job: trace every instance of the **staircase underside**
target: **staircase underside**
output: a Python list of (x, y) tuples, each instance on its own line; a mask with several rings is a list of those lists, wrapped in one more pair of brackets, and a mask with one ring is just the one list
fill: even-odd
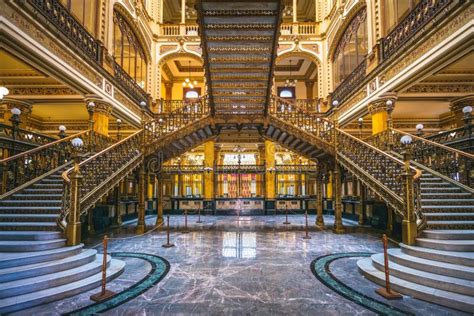
[(198, 4), (198, 18), (201, 32), (209, 93), (214, 112), (219, 115), (234, 114), (264, 115), (269, 99), (272, 79), (276, 45), (278, 37), (281, 11), (281, 1), (274, 0), (258, 1), (241, 1), (203, 1)]

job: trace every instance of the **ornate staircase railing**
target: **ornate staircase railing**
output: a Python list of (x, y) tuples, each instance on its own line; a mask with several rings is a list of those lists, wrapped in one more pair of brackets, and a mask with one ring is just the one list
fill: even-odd
[(470, 153), (474, 153), (474, 128), (473, 124), (466, 124), (464, 127), (460, 127), (439, 133), (434, 134), (425, 136), (424, 138), (431, 141), (438, 143), (460, 150)]
[[(152, 120), (143, 124), (142, 129), (97, 153), (81, 162), (77, 161), (73, 167), (63, 172), (63, 207), (57, 223), (63, 230), (79, 221), (80, 216), (85, 214), (99, 200), (115, 187), (118, 183), (142, 164), (146, 156), (151, 155), (174, 133), (187, 128), (209, 116), (210, 111), (205, 100), (197, 106), (190, 108), (188, 103), (183, 103), (183, 106), (172, 112), (159, 114)], [(68, 243), (71, 236), (68, 232)]]
[(474, 184), (474, 174), (473, 170), (474, 162), (474, 155), (469, 153), (452, 148), (418, 136), (414, 135), (395, 129), (391, 129), (373, 136), (370, 140), (376, 147), (386, 151), (390, 150), (397, 153), (401, 153), (403, 149), (403, 145), (398, 141), (402, 136), (409, 135), (412, 139), (411, 151), (412, 153), (412, 160), (434, 171), (448, 179), (453, 180), (469, 188), (473, 188)]
[(43, 176), (47, 175), (71, 160), (72, 149), (71, 140), (75, 138), (81, 138), (87, 143), (92, 136), (99, 149), (105, 142), (103, 137), (96, 133), (92, 133), (88, 130), (51, 142), (47, 144), (21, 153), (7, 158), (0, 161), (0, 173), (2, 177), (1, 198), (11, 193), (19, 190)]
[(351, 135), (336, 127), (335, 122), (327, 120), (316, 113), (312, 113), (295, 106), (290, 107), (286, 101), (276, 98), (270, 108), (270, 123), (276, 123), (282, 129), (295, 134), (303, 139), (308, 140), (308, 134), (312, 139), (314, 145), (319, 147), (335, 157), (338, 163), (355, 176), (396, 211), (400, 215), (405, 219), (410, 218), (410, 215), (420, 228), (424, 222), (424, 218), (419, 207), (420, 196), (418, 188), (421, 172), (403, 161)]
[(4, 124), (0, 123), (0, 138), (6, 138), (12, 141), (24, 142), (32, 144), (32, 146), (39, 146), (47, 144), (54, 141), (58, 139), (58, 138), (53, 137), (39, 133), (38, 133), (20, 128), (16, 128), (9, 125)]

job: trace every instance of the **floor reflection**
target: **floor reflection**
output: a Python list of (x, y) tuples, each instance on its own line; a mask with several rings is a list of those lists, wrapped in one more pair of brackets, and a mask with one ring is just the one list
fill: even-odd
[(223, 232), (223, 239), (222, 256), (226, 258), (242, 258), (246, 259), (251, 258), (256, 258), (256, 249), (257, 245), (256, 238), (256, 232)]

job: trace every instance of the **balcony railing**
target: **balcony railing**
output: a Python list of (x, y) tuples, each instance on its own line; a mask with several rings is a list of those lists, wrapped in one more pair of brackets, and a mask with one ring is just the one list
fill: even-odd
[(164, 24), (160, 26), (160, 35), (163, 36), (198, 36), (199, 25), (195, 24)]
[(148, 102), (149, 96), (123, 68), (118, 64), (114, 61), (114, 73), (117, 84), (138, 104), (143, 101)]
[(162, 173), (173, 174), (177, 174), (181, 173), (186, 174), (199, 174), (204, 172), (204, 166), (202, 165), (166, 165), (162, 167), (161, 171)]
[(71, 41), (75, 46), (79, 50), (95, 62), (101, 65), (102, 59), (102, 47), (98, 41), (76, 20), (60, 2), (59, 0), (26, 0), (31, 5)]
[(307, 165), (294, 164), (290, 165), (276, 165), (275, 168), (276, 173), (286, 174), (285, 173), (291, 174), (295, 174), (304, 173), (302, 174), (311, 173), (315, 173), (319, 170), (318, 169), (316, 165)]
[(284, 36), (287, 35), (316, 35), (317, 29), (317, 24), (313, 22), (297, 22), (295, 23), (282, 23), (281, 25), (280, 32), (281, 30), (280, 35)]
[(214, 169), (215, 173), (226, 174), (240, 174), (261, 173), (265, 173), (266, 169), (265, 170), (265, 165), (250, 165), (239, 164), (235, 165), (216, 165)]
[(365, 58), (354, 70), (351, 74), (342, 81), (336, 88), (332, 94), (332, 100), (336, 100), (340, 103), (348, 97), (351, 93), (355, 92), (359, 85), (363, 83), (366, 77), (367, 61)]
[(57, 138), (38, 133), (19, 128), (14, 128), (11, 126), (0, 123), (0, 138), (5, 138), (9, 141), (24, 142), (31, 144), (31, 147), (44, 145), (51, 142), (57, 140)]
[(382, 41), (382, 58), (385, 59), (389, 57), (401, 48), (402, 45), (404, 44), (429, 22), (439, 13), (453, 1), (451, 0), (422, 0), (396, 27), (393, 31), (388, 34)]

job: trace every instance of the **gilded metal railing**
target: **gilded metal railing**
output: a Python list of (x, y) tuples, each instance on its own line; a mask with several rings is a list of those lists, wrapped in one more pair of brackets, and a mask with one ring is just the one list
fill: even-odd
[(59, 167), (70, 161), (72, 150), (71, 140), (78, 137), (82, 139), (86, 142), (89, 138), (90, 131), (84, 131), (47, 144), (7, 158), (0, 161), (2, 181), (1, 193), (3, 194), (18, 188), (25, 184), (30, 182)]
[(204, 171), (204, 165), (163, 165), (161, 169), (161, 173), (173, 174), (177, 174), (181, 173), (186, 174), (196, 174), (203, 173)]
[(319, 170), (318, 169), (317, 165), (304, 165), (300, 164), (282, 165), (277, 165), (279, 164), (275, 165), (275, 173), (279, 173), (282, 174), (287, 173), (291, 174), (306, 173), (315, 173)]
[(358, 86), (362, 84), (366, 77), (367, 63), (367, 59), (364, 59), (353, 71), (353, 72), (346, 77), (334, 90), (331, 96), (331, 100), (336, 100), (340, 103), (346, 99), (350, 94), (357, 90)]
[(390, 205), (396, 212), (405, 217), (407, 216), (407, 204), (412, 208), (412, 212), (419, 216), (418, 221), (422, 222), (422, 213), (417, 208), (419, 198), (415, 189), (416, 183), (419, 179), (421, 172), (412, 167), (408, 166), (402, 161), (378, 148), (363, 141), (351, 135), (336, 127), (334, 123), (322, 117), (316, 113), (312, 113), (298, 107), (292, 107), (284, 100), (276, 98), (269, 108), (271, 123), (276, 123), (283, 129), (291, 133), (295, 133), (301, 138), (311, 142), (328, 153), (336, 156), (338, 162), (347, 170), (354, 175)]
[(236, 164), (238, 165), (215, 165), (214, 171), (217, 173), (222, 174), (239, 174), (260, 173), (265, 173), (266, 169), (264, 164), (258, 165)]
[(137, 83), (119, 64), (114, 61), (113, 64), (114, 70), (114, 74), (117, 84), (138, 104), (143, 101), (148, 103), (149, 96), (143, 88), (139, 85)]
[[(115, 187), (117, 183), (136, 168), (143, 161), (142, 148), (143, 129), (131, 135), (99, 152), (79, 163), (78, 167), (81, 177), (80, 184), (71, 182), (71, 175), (75, 170), (74, 166), (63, 172), (62, 176), (63, 180), (63, 201), (61, 213), (59, 217), (58, 222), (62, 228), (66, 228), (66, 221), (71, 205), (74, 201), (78, 201), (79, 205), (80, 215), (84, 214), (90, 208), (102, 197)], [(77, 196), (71, 196), (71, 185), (78, 186)]]
[(102, 47), (99, 41), (94, 38), (68, 11), (61, 3), (59, 0), (26, 0), (30, 4), (70, 40), (75, 46), (77, 48), (96, 63), (101, 64), (102, 60)]
[(430, 140), (395, 129), (392, 129), (378, 134), (371, 138), (372, 143), (377, 147), (383, 150), (390, 150), (399, 153), (403, 150), (403, 146), (399, 141), (402, 136), (409, 135), (412, 139), (411, 152), (412, 150), (412, 160), (446, 177), (472, 188), (474, 185), (474, 175), (472, 169), (474, 165), (474, 155), (463, 151), (458, 150)]
[(389, 33), (386, 37), (382, 39), (382, 58), (386, 59), (397, 51), (411, 38), (419, 31), (439, 13), (450, 4), (451, 0), (422, 0), (417, 5), (396, 27), (394, 30)]
[(12, 140), (25, 142), (30, 143), (37, 145), (44, 145), (54, 141), (58, 139), (53, 137), (31, 131), (26, 130), (21, 128), (15, 128), (9, 125), (4, 124), (0, 122), (0, 137), (4, 136)]
[(474, 153), (474, 127), (472, 124), (468, 124), (463, 127), (456, 128), (446, 131), (435, 134), (429, 135), (424, 137), (425, 139), (451, 147), (471, 153)]

